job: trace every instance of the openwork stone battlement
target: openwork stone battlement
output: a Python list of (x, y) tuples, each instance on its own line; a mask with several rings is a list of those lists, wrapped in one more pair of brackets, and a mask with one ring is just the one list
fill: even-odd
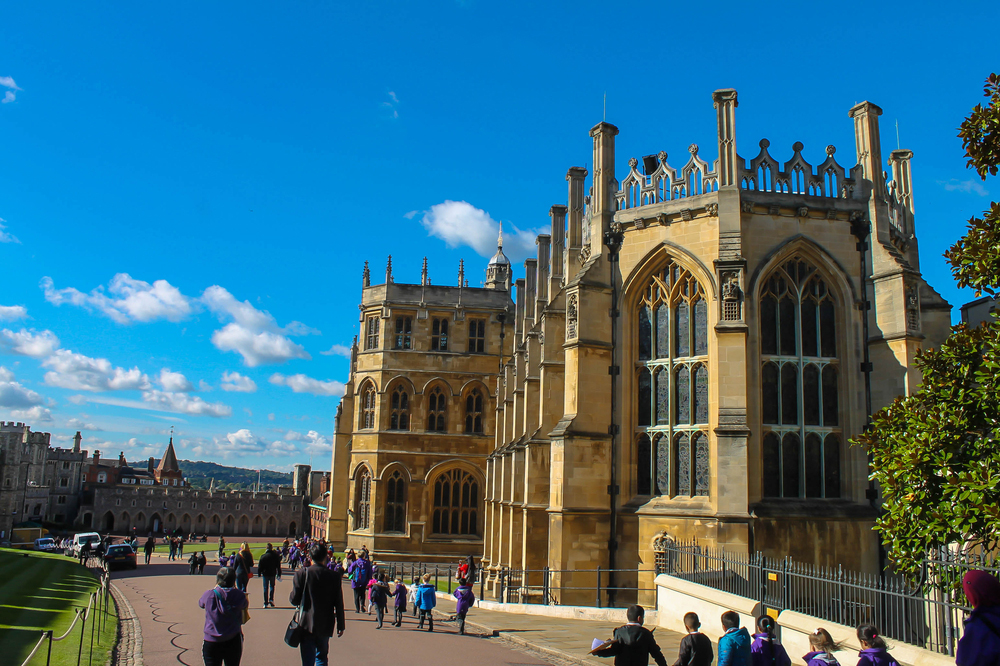
[[(697, 144), (691, 144), (688, 149), (691, 156), (686, 164), (680, 170), (676, 170), (667, 163), (667, 153), (661, 150), (656, 157), (657, 168), (647, 175), (641, 174), (638, 170), (638, 161), (635, 157), (629, 160), (630, 173), (622, 182), (616, 197), (618, 210), (633, 208), (699, 195), (718, 190), (719, 180), (716, 160), (711, 170), (706, 162), (698, 157), (699, 148)], [(653, 160), (645, 157), (644, 162)]]

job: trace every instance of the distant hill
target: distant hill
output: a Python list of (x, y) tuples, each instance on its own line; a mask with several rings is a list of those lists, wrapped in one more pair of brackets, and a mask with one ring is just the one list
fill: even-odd
[[(208, 489), (214, 477), (216, 489), (225, 490), (249, 490), (258, 480), (258, 470), (225, 466), (212, 462), (179, 460), (179, 465), (191, 487), (203, 489)], [(262, 469), (260, 473), (261, 490), (274, 491), (278, 485), (287, 486), (292, 485), (293, 477), (292, 473), (283, 473)], [(154, 465), (158, 464), (159, 460), (155, 460)]]

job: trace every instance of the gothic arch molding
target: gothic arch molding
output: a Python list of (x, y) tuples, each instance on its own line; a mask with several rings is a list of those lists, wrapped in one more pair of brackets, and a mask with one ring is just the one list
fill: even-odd
[(755, 309), (755, 305), (760, 296), (762, 284), (775, 268), (795, 254), (801, 254), (816, 262), (817, 266), (836, 287), (837, 293), (844, 305), (857, 302), (859, 298), (854, 282), (848, 277), (850, 273), (841, 265), (839, 261), (820, 245), (805, 235), (799, 234), (772, 248), (759, 263), (750, 276), (747, 291), (751, 296), (747, 299), (749, 307)]
[(413, 481), (412, 475), (408, 468), (402, 463), (397, 461), (393, 461), (385, 466), (377, 477), (373, 476), (374, 481), (381, 481), (391, 475), (394, 470), (399, 469), (408, 483)]
[(701, 260), (686, 249), (670, 241), (662, 241), (659, 245), (648, 252), (635, 266), (628, 276), (623, 279), (622, 284), (623, 301), (622, 307), (630, 307), (635, 304), (636, 296), (644, 288), (647, 281), (655, 272), (659, 268), (671, 259), (694, 275), (706, 289), (706, 293), (713, 301), (718, 299), (718, 292), (714, 274)]
[(481, 469), (476, 466), (461, 459), (456, 458), (441, 462), (431, 467), (425, 475), (423, 482), (428, 485), (440, 474), (452, 468), (460, 468), (472, 474), (480, 484), (485, 483), (485, 477)]

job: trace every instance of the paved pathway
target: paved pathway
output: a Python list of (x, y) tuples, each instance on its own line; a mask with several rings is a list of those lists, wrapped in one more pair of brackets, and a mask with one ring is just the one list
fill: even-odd
[[(150, 566), (141, 565), (137, 571), (113, 572), (112, 581), (129, 601), (141, 626), (144, 666), (199, 666), (203, 663), (201, 652), (204, 612), (197, 603), (201, 594), (214, 585), (216, 566), (208, 565), (203, 576), (187, 575), (187, 564), (156, 557)], [(360, 615), (348, 610), (347, 629), (342, 639), (331, 639), (331, 663), (404, 663), (408, 666), (460, 664), (494, 664), (502, 666), (541, 666), (560, 662), (556, 659), (513, 649), (502, 640), (476, 635), (459, 636), (452, 623), (436, 623), (434, 633), (415, 631), (415, 619), (408, 615), (402, 628), (393, 628), (386, 624), (384, 630), (376, 630), (374, 616)], [(250, 581), (251, 620), (245, 627), (243, 666), (269, 666), (298, 663), (298, 652), (284, 645), (283, 634), (294, 610), (287, 601), (291, 588), (291, 577), (287, 575), (276, 586), (275, 599), (278, 609), (261, 609), (261, 583), (256, 577)]]

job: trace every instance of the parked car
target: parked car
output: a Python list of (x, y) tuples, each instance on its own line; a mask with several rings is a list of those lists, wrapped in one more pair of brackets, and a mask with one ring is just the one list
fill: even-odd
[(118, 544), (109, 546), (104, 556), (104, 563), (109, 570), (117, 567), (135, 569), (137, 568), (137, 555), (135, 550), (128, 544)]
[(75, 534), (69, 546), (63, 552), (70, 557), (79, 557), (79, 553), (84, 543), (90, 543), (92, 549), (96, 549), (102, 539), (97, 532), (88, 532)]
[(45, 537), (34, 540), (34, 551), (56, 552), (58, 550), (55, 543), (54, 539), (50, 537)]

